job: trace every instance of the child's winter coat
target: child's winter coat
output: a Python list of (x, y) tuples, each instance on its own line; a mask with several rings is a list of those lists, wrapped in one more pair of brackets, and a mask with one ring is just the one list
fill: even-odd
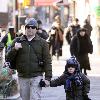
[(70, 75), (68, 72), (64, 72), (63, 75), (62, 75), (56, 79), (51, 81), (50, 86), (53, 87), (64, 85), (64, 87), (66, 94), (66, 100), (87, 100), (83, 98), (87, 96), (87, 93), (89, 93), (90, 87), (90, 80), (83, 74), (76, 71), (73, 75)]

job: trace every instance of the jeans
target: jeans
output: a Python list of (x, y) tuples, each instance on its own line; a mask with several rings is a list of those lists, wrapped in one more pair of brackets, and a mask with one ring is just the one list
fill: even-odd
[(39, 83), (42, 78), (42, 76), (36, 76), (38, 77), (29, 78), (25, 78), (19, 77), (19, 82), (20, 88), (19, 86), (20, 90), (20, 95), (22, 99), (23, 100), (41, 100), (41, 91), (42, 89), (39, 85)]

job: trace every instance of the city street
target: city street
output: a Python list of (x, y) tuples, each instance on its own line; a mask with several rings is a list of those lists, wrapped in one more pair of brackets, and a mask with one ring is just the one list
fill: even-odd
[[(87, 76), (90, 80), (90, 91), (88, 95), (91, 100), (100, 100), (100, 0), (0, 0), (1, 4), (0, 9), (0, 77), (1, 82), (0, 89), (0, 100), (22, 100), (20, 94), (20, 87), (18, 81), (18, 72), (20, 77), (25, 77), (30, 79), (29, 84), (30, 88), (36, 92), (34, 87), (35, 83), (34, 79), (31, 80), (30, 77), (35, 77), (42, 74), (42, 67), (40, 68), (41, 64), (46, 67), (49, 67), (44, 69), (47, 73), (46, 76), (50, 75), (52, 77), (51, 81), (52, 80), (62, 75), (65, 69), (66, 60), (71, 57), (70, 52), (70, 43), (71, 45), (73, 55), (77, 54), (80, 58), (82, 63), (84, 63), (85, 67), (89, 67), (86, 54), (90, 51), (89, 57), (91, 70), (86, 70)], [(64, 86), (52, 87), (42, 87), (41, 100), (66, 100), (66, 96)], [(26, 85), (27, 81), (21, 78), (20, 83), (23, 90)], [(81, 84), (81, 79), (79, 75), (77, 75), (77, 82), (75, 79), (75, 83)], [(52, 57), (52, 59), (49, 56), (49, 51), (53, 55), (57, 55)], [(67, 87), (73, 85), (69, 80)], [(52, 60), (52, 76), (51, 74), (51, 67), (50, 69), (51, 60)], [(46, 41), (49, 46), (50, 51), (47, 48)], [(42, 40), (38, 36), (39, 36), (47, 41)], [(61, 57), (57, 58), (59, 55), (63, 55)], [(36, 83), (39, 85), (40, 80)], [(84, 55), (82, 59), (80, 55)], [(10, 68), (15, 70), (13, 72)], [(11, 81), (8, 83), (8, 79)], [(24, 84), (21, 85), (21, 83), (26, 83)], [(72, 42), (72, 38), (73, 40), (75, 42)], [(72, 97), (74, 94), (72, 92)], [(26, 98), (25, 95), (22, 96)], [(30, 99), (31, 97), (27, 98)], [(93, 49), (92, 48), (93, 44)], [(35, 93), (30, 93), (33, 94)]]
[[(95, 41), (96, 37), (93, 41), (94, 47), (96, 46), (96, 48), (94, 48), (94, 53), (91, 55), (89, 55), (91, 67), (91, 71), (88, 71), (88, 76), (90, 80), (91, 84), (90, 83), (91, 88), (90, 91), (89, 96), (91, 99), (92, 100), (100, 100), (100, 59), (99, 55), (100, 56), (97, 51), (99, 51), (96, 49), (98, 49), (96, 45), (94, 45), (98, 43), (95, 43)], [(69, 47), (65, 41), (63, 48), (63, 56), (57, 61), (56, 57), (54, 57), (52, 58), (52, 62), (53, 68), (52, 66), (53, 71), (52, 74), (53, 72), (53, 77), (52, 79), (56, 78), (62, 74), (64, 70), (65, 62), (66, 64), (66, 59), (70, 57)], [(60, 87), (54, 87), (50, 88), (52, 87), (43, 88), (42, 93), (42, 100), (65, 100), (65, 94), (63, 86), (58, 86)], [(22, 100), (19, 97), (19, 94), (15, 96), (7, 99), (8, 100), (15, 100), (17, 99), (14, 99), (18, 97), (18, 99), (16, 100)]]

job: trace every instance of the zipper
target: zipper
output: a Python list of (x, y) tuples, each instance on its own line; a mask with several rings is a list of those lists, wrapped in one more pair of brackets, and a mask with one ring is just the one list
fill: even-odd
[(27, 71), (28, 72), (29, 72), (30, 60), (30, 45), (28, 43), (28, 57), (27, 61), (28, 59)]

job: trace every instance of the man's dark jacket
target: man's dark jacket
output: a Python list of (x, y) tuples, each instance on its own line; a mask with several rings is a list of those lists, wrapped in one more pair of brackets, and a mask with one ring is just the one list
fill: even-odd
[[(43, 74), (43, 70), (44, 70), (46, 79), (49, 80), (51, 79), (52, 75), (51, 57), (50, 57), (48, 45), (46, 41), (41, 38), (37, 35), (36, 34), (35, 38), (32, 39), (31, 42), (28, 42), (28, 41), (24, 35), (20, 37), (20, 41), (22, 46), (23, 47), (18, 50), (15, 50), (14, 48), (14, 44), (17, 38), (15, 39), (13, 45), (12, 43), (12, 47), (11, 50), (7, 53), (6, 57), (7, 61), (15, 61), (16, 65), (16, 68), (18, 72), (18, 76), (21, 77), (29, 78), (38, 76)], [(44, 68), (39, 66), (38, 62), (38, 58), (42, 58), (44, 62)]]

